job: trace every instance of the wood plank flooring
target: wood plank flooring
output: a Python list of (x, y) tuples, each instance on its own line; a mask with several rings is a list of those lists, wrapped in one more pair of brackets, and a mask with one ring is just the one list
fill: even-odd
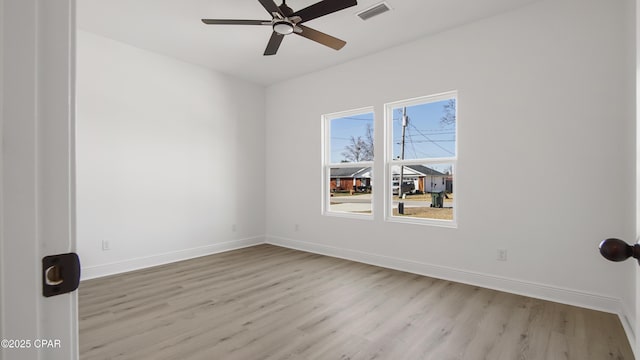
[(618, 318), (614, 315), (431, 278), (269, 245), (253, 247), (114, 276), (82, 282), (79, 291), (80, 359), (356, 359), (499, 359), (574, 359), (579, 360), (634, 359)]

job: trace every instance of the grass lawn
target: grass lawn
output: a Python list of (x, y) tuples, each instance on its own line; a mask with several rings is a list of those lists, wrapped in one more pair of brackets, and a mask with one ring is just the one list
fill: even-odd
[[(424, 201), (432, 202), (431, 201), (431, 194), (430, 193), (426, 193), (422, 194), (407, 194), (405, 200)], [(454, 194), (452, 193), (447, 193), (448, 198), (444, 198), (444, 203), (452, 203), (454, 198)], [(400, 200), (398, 196), (393, 196), (393, 200)]]
[[(406, 200), (422, 201), (426, 201), (431, 202), (431, 193), (425, 193), (423, 194), (410, 194), (406, 195)], [(372, 194), (370, 193), (354, 192), (352, 195), (348, 192), (335, 192), (330, 195), (333, 197), (341, 197), (356, 196), (368, 194)], [(454, 197), (453, 193), (447, 193), (447, 198), (443, 199), (445, 203), (452, 203)], [(398, 196), (394, 195), (392, 200), (400, 200)]]
[[(430, 219), (449, 220), (453, 220), (453, 208), (442, 208), (420, 207), (406, 207), (403, 215), (399, 215), (397, 208), (393, 208), (393, 214), (394, 216), (422, 218)], [(349, 211), (349, 213), (371, 214), (370, 210), (366, 211)]]
[(359, 195), (370, 194), (370, 191), (369, 193), (361, 192), (355, 192), (352, 194), (351, 194), (348, 192), (334, 192), (330, 194), (333, 197), (340, 197), (355, 196)]
[[(404, 200), (411, 201), (424, 201), (426, 206), (415, 207), (406, 206), (404, 210), (404, 214), (400, 215), (397, 208), (393, 208), (393, 216), (430, 219), (447, 220), (453, 220), (453, 205), (454, 193), (447, 193), (447, 198), (443, 199), (445, 208), (433, 208), (427, 205), (431, 203), (431, 193), (426, 193), (424, 194), (408, 194)], [(352, 196), (350, 193), (333, 193), (333, 197), (345, 197)], [(347, 211), (353, 213), (362, 213), (364, 214), (371, 213), (370, 209), (366, 211)], [(343, 202), (330, 201), (330, 205), (339, 205)], [(393, 196), (393, 201), (403, 201), (397, 197), (399, 196)], [(354, 195), (362, 195), (362, 193), (355, 193)]]
[(399, 215), (397, 207), (393, 209), (393, 216), (400, 216), (435, 219), (448, 220), (453, 220), (453, 208), (442, 208), (420, 207), (405, 207), (403, 215)]

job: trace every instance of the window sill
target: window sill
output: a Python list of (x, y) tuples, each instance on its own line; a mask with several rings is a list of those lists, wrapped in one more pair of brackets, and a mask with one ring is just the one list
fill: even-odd
[(386, 221), (392, 223), (413, 224), (417, 225), (421, 225), (450, 228), (458, 228), (457, 222), (448, 220), (429, 219), (417, 218), (405, 217), (391, 216), (387, 216)]
[(343, 218), (354, 219), (367, 220), (371, 221), (375, 219), (374, 218), (373, 214), (362, 214), (343, 212), (334, 212), (326, 211), (321, 215), (325, 216)]

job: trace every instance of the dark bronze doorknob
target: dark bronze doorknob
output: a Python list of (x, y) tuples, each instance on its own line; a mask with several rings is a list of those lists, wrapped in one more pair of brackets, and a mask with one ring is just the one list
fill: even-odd
[(640, 265), (640, 244), (629, 245), (622, 240), (614, 238), (609, 238), (601, 242), (599, 246), (600, 252), (602, 256), (611, 261), (617, 262), (626, 260), (627, 258), (632, 257), (638, 259)]

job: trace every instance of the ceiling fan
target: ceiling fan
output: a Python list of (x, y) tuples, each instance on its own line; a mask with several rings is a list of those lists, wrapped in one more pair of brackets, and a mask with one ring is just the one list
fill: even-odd
[(357, 5), (357, 0), (324, 0), (295, 12), (286, 5), (286, 0), (279, 6), (272, 0), (258, 0), (272, 17), (272, 20), (245, 20), (223, 19), (202, 19), (202, 22), (209, 25), (268, 25), (272, 27), (273, 32), (263, 55), (275, 55), (285, 35), (294, 33), (339, 51), (347, 42), (344, 41), (301, 24), (302, 23)]

